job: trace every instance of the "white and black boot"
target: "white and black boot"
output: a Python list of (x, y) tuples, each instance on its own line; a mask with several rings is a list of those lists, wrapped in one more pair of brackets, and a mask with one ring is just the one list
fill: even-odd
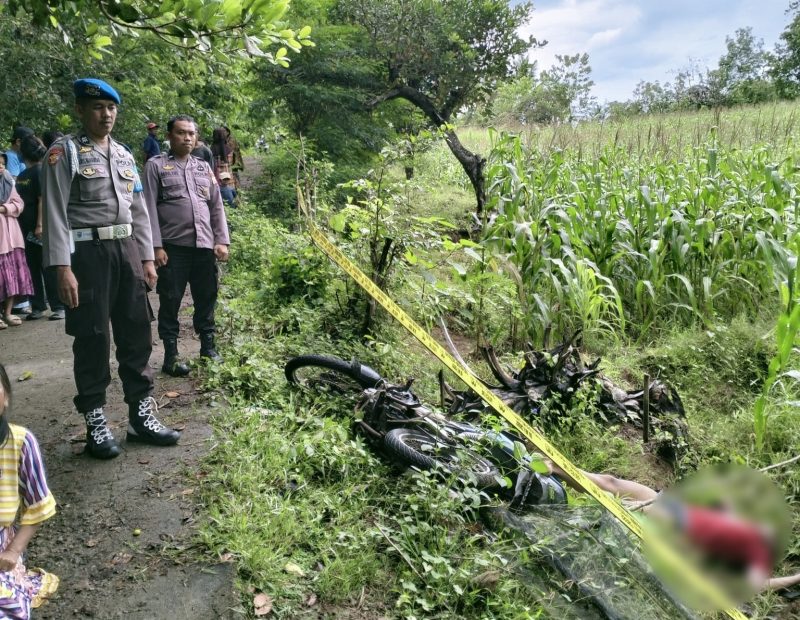
[(100, 459), (109, 459), (117, 457), (121, 453), (121, 449), (108, 426), (103, 407), (99, 407), (83, 413), (87, 428), (86, 441), (86, 451), (90, 456)]
[(176, 444), (180, 437), (180, 433), (163, 425), (156, 416), (158, 410), (155, 398), (149, 396), (129, 406), (129, 424), (126, 438), (130, 442), (138, 442), (161, 446), (170, 446)]

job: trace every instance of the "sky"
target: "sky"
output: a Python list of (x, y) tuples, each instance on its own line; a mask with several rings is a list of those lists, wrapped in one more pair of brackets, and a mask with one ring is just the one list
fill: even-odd
[(547, 46), (530, 52), (531, 60), (537, 60), (540, 71), (554, 64), (556, 54), (588, 53), (595, 85), (593, 91), (599, 102), (630, 99), (639, 81), (672, 82), (677, 71), (695, 64), (714, 69), (726, 49), (725, 36), (732, 37), (738, 28), (750, 26), (756, 39), (763, 39), (767, 50), (771, 50), (790, 21), (790, 16), (785, 13), (790, 0), (534, 0), (534, 12), (530, 23), (522, 28), (522, 34), (548, 40)]

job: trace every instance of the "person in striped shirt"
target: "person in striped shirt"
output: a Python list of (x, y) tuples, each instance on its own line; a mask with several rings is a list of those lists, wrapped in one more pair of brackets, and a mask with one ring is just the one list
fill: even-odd
[(26, 549), (41, 523), (55, 515), (56, 503), (48, 487), (45, 469), (38, 443), (34, 435), (24, 427), (9, 423), (7, 417), (11, 404), (11, 383), (4, 367), (0, 363), (0, 469), (3, 473), (0, 477), (0, 617), (15, 620), (29, 620), (32, 608), (38, 607), (55, 592), (58, 586), (58, 577), (39, 569), (27, 569), (24, 562)]

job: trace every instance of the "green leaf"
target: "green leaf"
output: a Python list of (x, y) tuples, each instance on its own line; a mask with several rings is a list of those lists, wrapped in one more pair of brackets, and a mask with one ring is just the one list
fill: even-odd
[(454, 262), (450, 262), (450, 264), (457, 273), (458, 275), (463, 277), (467, 275), (467, 270), (464, 266), (459, 263)]
[(288, 8), (288, 0), (256, 0), (253, 5), (251, 11), (265, 24), (273, 24), (279, 20), (284, 14)]
[(534, 455), (530, 462), (530, 468), (535, 472), (541, 474), (550, 474), (550, 469), (543, 459), (540, 455)]
[(346, 219), (344, 213), (340, 212), (329, 218), (328, 223), (331, 228), (335, 231), (340, 233), (344, 231), (346, 224)]
[(241, 19), (242, 13), (242, 8), (240, 0), (224, 0), (218, 10), (224, 15), (224, 24), (227, 26), (231, 26), (238, 23)]
[(527, 456), (528, 452), (525, 445), (518, 441), (514, 441), (514, 447), (513, 451), (514, 459), (518, 461), (522, 461), (526, 455)]
[(99, 35), (93, 38), (93, 43), (95, 48), (100, 49), (108, 46), (112, 44), (112, 38), (106, 35)]
[(469, 247), (468, 247), (464, 249), (465, 254), (466, 254), (471, 257), (475, 260), (480, 263), (483, 263), (483, 257), (479, 254), (473, 249)]

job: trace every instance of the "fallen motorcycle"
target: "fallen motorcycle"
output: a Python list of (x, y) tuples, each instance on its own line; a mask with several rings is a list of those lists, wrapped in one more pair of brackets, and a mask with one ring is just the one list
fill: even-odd
[[(558, 477), (534, 471), (533, 459), (524, 449), (518, 439), (509, 432), (486, 429), (475, 424), (453, 420), (441, 413), (424, 405), (411, 390), (413, 379), (402, 385), (390, 383), (375, 370), (355, 360), (349, 362), (336, 357), (317, 355), (302, 355), (289, 360), (284, 369), (288, 381), (315, 394), (326, 393), (348, 398), (354, 401), (356, 415), (353, 422), (353, 430), (381, 453), (398, 462), (470, 481), (479, 488), (506, 497), (513, 507), (521, 508), (526, 505), (566, 503), (566, 493)], [(516, 482), (509, 486), (505, 479), (512, 479)]]

